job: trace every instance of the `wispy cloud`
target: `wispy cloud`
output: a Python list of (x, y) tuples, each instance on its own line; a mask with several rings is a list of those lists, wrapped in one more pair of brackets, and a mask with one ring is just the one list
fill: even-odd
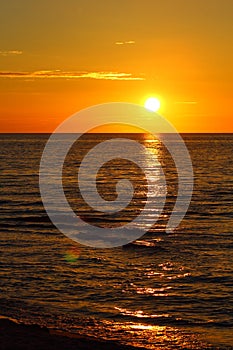
[(135, 44), (135, 41), (131, 40), (129, 41), (118, 41), (114, 43), (117, 45), (130, 45)]
[(10, 56), (17, 55), (21, 55), (23, 52), (19, 50), (10, 50), (6, 51), (4, 50), (0, 50), (0, 56)]
[(108, 72), (104, 71), (94, 72), (69, 72), (58, 70), (39, 70), (41, 71), (27, 72), (22, 72), (4, 71), (0, 71), (0, 78), (6, 78), (41, 79), (85, 79), (108, 80), (145, 80), (145, 78), (141, 76), (136, 76), (131, 73), (119, 72)]

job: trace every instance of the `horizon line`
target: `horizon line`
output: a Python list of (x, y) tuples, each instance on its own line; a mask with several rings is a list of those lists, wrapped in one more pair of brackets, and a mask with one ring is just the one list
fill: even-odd
[[(56, 133), (59, 134), (84, 134), (82, 135), (89, 134), (152, 134), (149, 132), (118, 132), (114, 131), (116, 132), (88, 132), (84, 133), (80, 132), (70, 132)], [(233, 134), (233, 131), (201, 131), (203, 132), (197, 131), (184, 131), (180, 132), (176, 132), (180, 134)], [(55, 132), (1, 132), (0, 130), (0, 135), (9, 134), (52, 134)], [(159, 134), (176, 134), (176, 133), (162, 132), (158, 133)]]

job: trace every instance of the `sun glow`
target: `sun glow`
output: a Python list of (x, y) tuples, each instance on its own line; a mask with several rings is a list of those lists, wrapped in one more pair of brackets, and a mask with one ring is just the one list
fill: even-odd
[(161, 105), (159, 100), (158, 99), (154, 97), (152, 97), (148, 98), (145, 102), (144, 107), (149, 110), (155, 112), (156, 112), (160, 109), (160, 105)]

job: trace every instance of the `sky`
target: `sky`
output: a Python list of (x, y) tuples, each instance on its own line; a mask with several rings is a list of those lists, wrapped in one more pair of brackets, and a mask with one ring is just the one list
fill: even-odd
[[(41, 0), (37, 2), (29, 0), (0, 0), (0, 113), (1, 123), (0, 132), (52, 132), (64, 120), (79, 110), (97, 104), (112, 102), (128, 102), (143, 105), (147, 97), (153, 96), (159, 98), (161, 105), (159, 113), (169, 120), (179, 132), (233, 132), (233, 0), (227, 0), (97, 0)], [(128, 122), (133, 124), (133, 119)]]

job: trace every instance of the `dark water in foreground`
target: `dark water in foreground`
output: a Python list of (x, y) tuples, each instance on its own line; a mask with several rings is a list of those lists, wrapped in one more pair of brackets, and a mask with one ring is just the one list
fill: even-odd
[[(123, 247), (108, 249), (95, 249), (79, 245), (61, 234), (50, 222), (41, 202), (38, 184), (39, 161), (48, 135), (1, 135), (0, 192), (1, 215), (0, 256), (0, 314), (30, 323), (42, 324), (47, 326), (114, 340), (151, 349), (204, 349), (209, 347), (233, 349), (233, 157), (233, 134), (191, 134), (183, 136), (191, 155), (195, 176), (193, 197), (188, 213), (174, 234), (165, 234), (165, 226), (175, 201), (177, 184), (174, 164), (161, 144), (148, 139), (145, 135), (127, 135), (145, 145), (155, 152), (165, 171), (168, 187), (167, 201), (159, 221), (147, 235), (132, 244)], [(107, 227), (114, 220), (115, 224), (124, 223), (132, 218), (145, 200), (145, 179), (128, 163), (107, 164), (100, 175), (100, 189), (106, 197), (114, 193), (113, 186), (108, 176), (116, 168), (121, 175), (133, 176), (135, 183), (139, 180), (135, 203), (120, 215), (113, 217), (102, 216), (87, 207), (77, 191), (75, 175), (71, 173), (74, 166), (79, 165), (81, 154), (103, 140), (105, 135), (87, 135), (80, 143), (77, 151), (69, 156), (64, 172), (64, 187), (73, 209), (87, 221)]]

